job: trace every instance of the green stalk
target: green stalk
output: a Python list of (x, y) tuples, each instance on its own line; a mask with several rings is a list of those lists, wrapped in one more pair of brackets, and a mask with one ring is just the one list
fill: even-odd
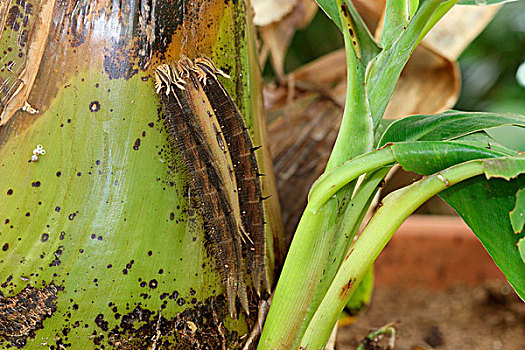
[[(273, 301), (259, 343), (259, 349), (288, 349), (298, 343), (308, 323), (322, 299), (336, 273), (345, 251), (346, 241), (338, 237), (339, 227), (353, 190), (353, 184), (347, 183), (346, 187), (317, 210), (317, 215), (306, 214), (302, 217), (291, 245), (275, 292)], [(365, 68), (363, 62), (359, 60), (352, 44), (352, 39), (348, 30), (344, 30), (347, 64), (347, 97), (341, 127), (332, 153), (326, 169), (334, 168), (347, 160), (371, 150), (373, 146), (373, 125), (370, 114), (364, 86)], [(351, 19), (340, 14), (342, 23), (348, 28)], [(337, 1), (340, 6), (345, 1)]]
[[(312, 191), (311, 201), (300, 222), (293, 240), (279, 280), (259, 344), (259, 349), (281, 349), (296, 348), (310, 321), (324, 297), (344, 257), (346, 249), (351, 242), (370, 200), (359, 197), (359, 203), (354, 202), (352, 195), (356, 181), (346, 181), (331, 189), (331, 184), (340, 174), (350, 170), (354, 180), (361, 174), (395, 162), (390, 148), (366, 155), (376, 161), (358, 171), (347, 169), (335, 171), (336, 178), (328, 180), (320, 179), (320, 190)], [(374, 122), (372, 116), (380, 119), (394, 89), (398, 77), (428, 19), (443, 0), (428, 0), (423, 3), (406, 31), (396, 43), (396, 47), (388, 55), (384, 55), (384, 62), (375, 61), (377, 72), (367, 72), (365, 63), (362, 59), (362, 46), (355, 34), (355, 14), (350, 11), (343, 11), (348, 4), (343, 0), (335, 1), (337, 7), (346, 49), (347, 67), (347, 94), (341, 127), (333, 150), (327, 165), (327, 171), (337, 167), (347, 160), (361, 155), (373, 149)], [(373, 79), (370, 85), (376, 87), (375, 96), (367, 95), (366, 74)], [(342, 227), (351, 229), (344, 235), (340, 234)], [(350, 202), (355, 208), (347, 209)], [(376, 113), (370, 113), (374, 105)]]
[(341, 225), (339, 227), (339, 232), (344, 232), (344, 235), (338, 235), (345, 241), (344, 246), (344, 252), (346, 252), (351, 244), (356, 233), (357, 233), (378, 189), (378, 187), (390, 170), (391, 166), (383, 166), (379, 169), (367, 174), (363, 181), (356, 190), (351, 200), (352, 205), (348, 206), (343, 216)]
[[(347, 252), (353, 241), (356, 234), (359, 230), (381, 183), (390, 170), (391, 166), (387, 166), (367, 174), (353, 195), (351, 205), (349, 205), (342, 219), (342, 223), (339, 227), (339, 232), (344, 233), (339, 235), (343, 253)], [(353, 296), (351, 300), (347, 303), (346, 308), (350, 308), (352, 314), (356, 315), (364, 306), (370, 303), (374, 282), (374, 273), (372, 267), (367, 274), (368, 278), (364, 277)]]
[[(365, 67), (362, 61), (358, 59), (361, 54), (353, 44), (357, 39), (351, 38), (349, 30), (342, 30), (345, 46), (347, 69), (347, 87), (345, 105), (340, 130), (326, 168), (328, 170), (343, 163), (345, 161), (356, 156), (360, 155), (373, 149), (373, 127), (365, 88), (363, 84), (365, 80)], [(341, 21), (346, 29), (351, 29), (353, 25), (349, 16), (345, 16), (340, 12)], [(340, 0), (338, 2), (339, 7), (346, 1)]]
[[(301, 330), (306, 328), (309, 312), (312, 316), (321, 300), (317, 303), (313, 302), (316, 287), (321, 299), (325, 295), (319, 291), (323, 284), (317, 282), (327, 277), (326, 264), (331, 263), (330, 267), (336, 270), (340, 262), (334, 262), (325, 255), (334, 249), (331, 239), (319, 237), (319, 232), (324, 232), (328, 235), (334, 231), (334, 227), (326, 219), (332, 217), (329, 213), (333, 212), (332, 204), (337, 200), (329, 198), (346, 184), (356, 179), (362, 174), (390, 164), (395, 161), (392, 153), (391, 146), (383, 149), (369, 153), (347, 162), (331, 171), (324, 177), (320, 179), (319, 187), (315, 187), (313, 191), (315, 210), (309, 208), (313, 207), (309, 203), (300, 221), (296, 236), (293, 241), (276, 290), (273, 304), (266, 322), (259, 348), (271, 348), (294, 344), (296, 337), (301, 335)], [(343, 215), (345, 227), (352, 229), (350, 235), (344, 236), (339, 235), (340, 230), (336, 230), (331, 236), (345, 238), (338, 240), (340, 250), (345, 251), (359, 225), (363, 211), (368, 207), (371, 194), (380, 180), (373, 176), (370, 181), (363, 184), (352, 199), (353, 206), (348, 207), (348, 212)], [(384, 176), (389, 169), (382, 169), (380, 175)], [(282, 327), (282, 324), (289, 324), (290, 328)], [(291, 333), (290, 329), (296, 330), (297, 334)], [(375, 181), (375, 186), (366, 185)], [(324, 192), (329, 193), (329, 197), (323, 196)], [(322, 195), (317, 197), (316, 192)]]
[(408, 24), (405, 31), (393, 45), (390, 49), (384, 51), (368, 66), (366, 80), (369, 93), (370, 103), (370, 109), (375, 125), (379, 123), (392, 96), (402, 70), (416, 47), (421, 34), (435, 11), (441, 4), (445, 0), (427, 0), (420, 5), (411, 21)]
[(385, 8), (389, 10), (385, 12), (384, 23), (380, 41), (380, 45), (385, 48), (389, 48), (401, 34), (409, 23), (410, 15), (410, 7), (406, 0), (387, 0)]
[(385, 198), (383, 203), (362, 233), (352, 246), (333, 282), (312, 319), (299, 345), (306, 349), (322, 349), (328, 340), (334, 326), (340, 313), (350, 298), (355, 289), (369, 268), (395, 232), (407, 217), (428, 199), (452, 185), (483, 173), (483, 161), (477, 160), (456, 165), (392, 193)]
[(311, 213), (315, 215), (317, 211), (325, 203), (343, 187), (350, 182), (356, 179), (361, 175), (396, 161), (391, 147), (384, 147), (386, 148), (364, 154), (348, 161), (321, 176), (313, 185), (309, 195), (307, 208)]

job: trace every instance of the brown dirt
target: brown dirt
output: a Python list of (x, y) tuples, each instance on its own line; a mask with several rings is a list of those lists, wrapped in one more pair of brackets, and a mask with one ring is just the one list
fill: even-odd
[(398, 330), (395, 350), (419, 350), (423, 349), (456, 350), (461, 349), (500, 350), (525, 350), (525, 303), (519, 299), (507, 283), (500, 281), (492, 281), (478, 287), (456, 286), (446, 291), (436, 292), (421, 289), (377, 288), (373, 297), (372, 303), (353, 324), (339, 329), (336, 346), (338, 350), (355, 349), (360, 341), (372, 330), (394, 321)]

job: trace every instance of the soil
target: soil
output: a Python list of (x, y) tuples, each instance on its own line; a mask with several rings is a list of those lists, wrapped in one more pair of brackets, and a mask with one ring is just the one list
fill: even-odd
[[(361, 340), (371, 331), (392, 322), (396, 322), (397, 336), (395, 350), (427, 350), (431, 349), (448, 350), (468, 349), (491, 350), (525, 350), (525, 304), (513, 291), (509, 285), (502, 281), (491, 281), (477, 287), (457, 285), (445, 291), (430, 291), (426, 289), (407, 289), (387, 287), (380, 287), (375, 290), (371, 305), (361, 313), (355, 322), (338, 330), (336, 349), (341, 350), (355, 349)], [(367, 349), (382, 350), (387, 347), (370, 347)]]

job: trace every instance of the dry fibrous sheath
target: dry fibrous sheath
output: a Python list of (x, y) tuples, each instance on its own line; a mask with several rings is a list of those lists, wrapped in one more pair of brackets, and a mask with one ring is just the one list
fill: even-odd
[[(210, 242), (209, 247), (222, 272), (231, 314), (236, 315), (235, 303), (238, 298), (244, 310), (248, 313), (248, 298), (243, 276), (245, 270), (251, 274), (256, 292), (261, 295), (261, 283), (267, 292), (270, 288), (265, 259), (265, 229), (260, 180), (253, 145), (247, 129), (235, 104), (217, 78), (217, 73), (224, 73), (216, 68), (210, 60), (197, 58), (194, 62), (187, 59), (180, 59), (175, 66), (164, 64), (156, 68), (156, 89), (160, 96), (166, 116), (166, 122), (168, 129), (188, 171), (192, 193), (203, 218), (206, 234)], [(249, 261), (245, 264), (243, 254)]]

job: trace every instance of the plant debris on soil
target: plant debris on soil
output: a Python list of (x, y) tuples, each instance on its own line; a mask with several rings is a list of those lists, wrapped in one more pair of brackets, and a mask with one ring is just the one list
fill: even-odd
[(434, 349), (447, 350), (468, 349), (491, 350), (525, 350), (525, 304), (515, 293), (509, 285), (502, 281), (492, 281), (477, 287), (458, 285), (446, 291), (431, 291), (424, 289), (377, 288), (374, 293), (371, 304), (368, 309), (362, 312), (354, 323), (339, 329), (336, 345), (336, 350), (354, 350), (369, 332), (391, 322), (396, 322), (397, 338), (394, 350), (427, 350)]

